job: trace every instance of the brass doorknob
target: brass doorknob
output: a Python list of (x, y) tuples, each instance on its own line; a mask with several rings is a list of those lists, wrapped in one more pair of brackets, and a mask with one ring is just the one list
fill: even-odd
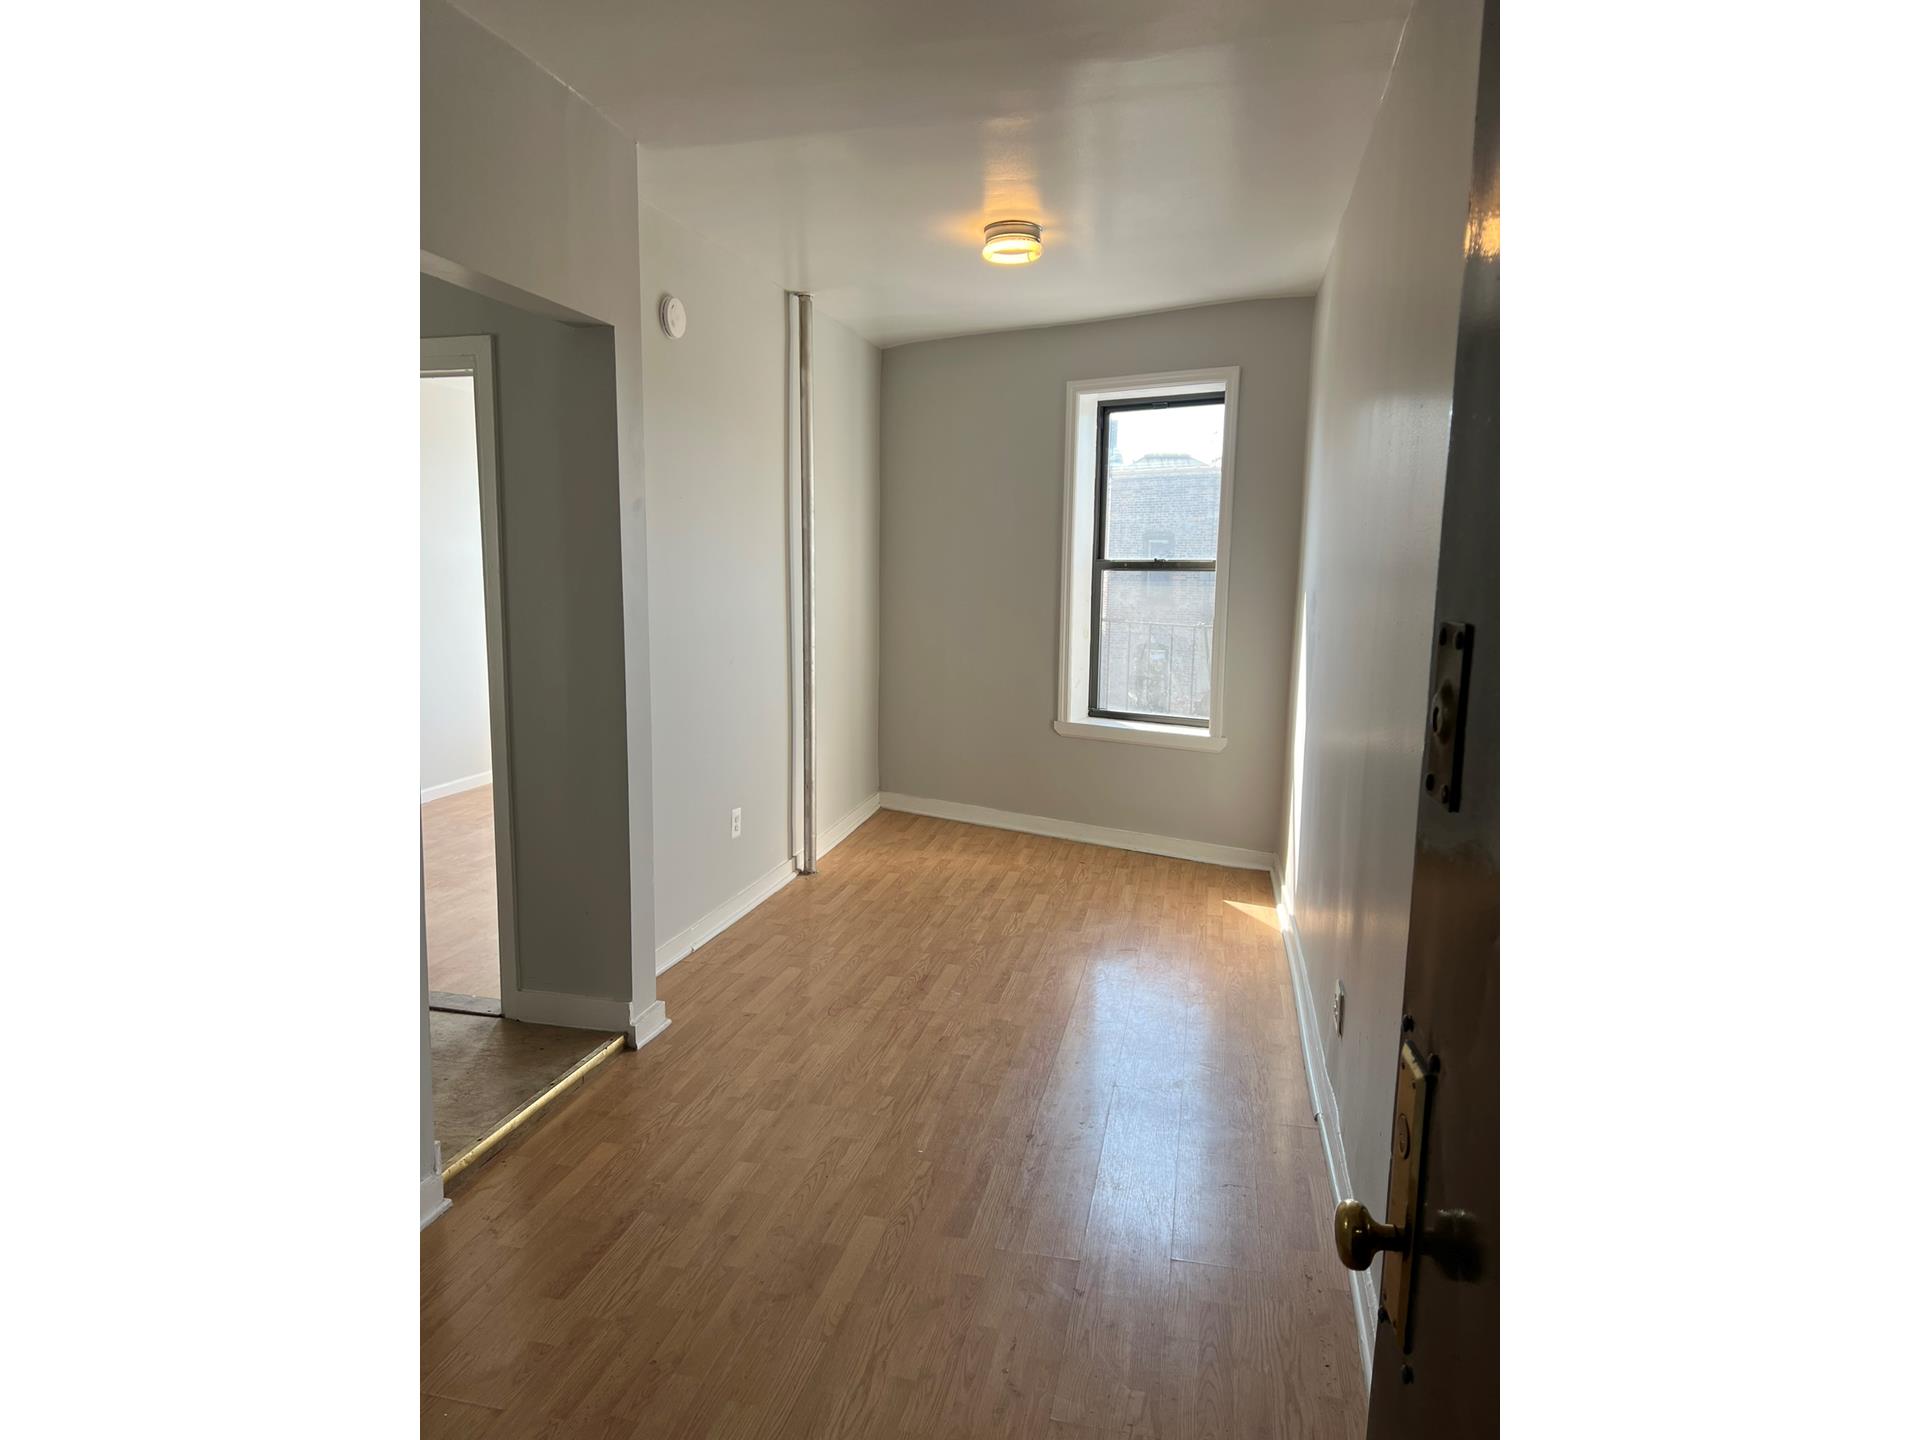
[(1406, 1248), (1406, 1237), (1401, 1229), (1375, 1220), (1361, 1201), (1347, 1200), (1337, 1204), (1335, 1215), (1335, 1242), (1339, 1258), (1347, 1268), (1358, 1271), (1367, 1269), (1376, 1255), (1383, 1251), (1398, 1251)]

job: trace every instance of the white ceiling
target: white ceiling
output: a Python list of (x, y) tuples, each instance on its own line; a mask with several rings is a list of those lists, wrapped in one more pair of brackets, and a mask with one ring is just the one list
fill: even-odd
[[(456, 0), (462, 8), (584, 96), (641, 145), (642, 194), (648, 203), (752, 262), (878, 344), (1316, 290), (1370, 130), (1410, 0), (559, 0)], [(978, 258), (982, 225), (999, 218), (1037, 219), (1045, 228), (1045, 256), (1032, 267), (991, 267)]]

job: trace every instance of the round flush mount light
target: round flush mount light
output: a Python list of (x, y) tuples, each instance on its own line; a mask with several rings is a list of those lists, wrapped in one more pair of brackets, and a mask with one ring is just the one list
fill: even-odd
[(685, 335), (687, 327), (687, 314), (685, 306), (677, 297), (670, 294), (662, 294), (658, 306), (659, 322), (663, 331), (668, 337), (677, 340)]
[(1035, 262), (1042, 254), (1041, 231), (1038, 223), (1022, 220), (1002, 220), (985, 226), (982, 256), (989, 263), (1000, 265), (1023, 265)]

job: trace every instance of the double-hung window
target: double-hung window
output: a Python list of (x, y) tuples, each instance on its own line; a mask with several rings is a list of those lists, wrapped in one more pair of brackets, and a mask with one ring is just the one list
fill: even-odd
[(1055, 730), (1065, 735), (1208, 750), (1224, 747), (1224, 618), (1237, 369), (1079, 382), (1069, 390), (1060, 698)]
[(1205, 393), (1162, 398), (1104, 402), (1098, 408), (1088, 705), (1089, 717), (1207, 728), (1210, 712), (1224, 394)]

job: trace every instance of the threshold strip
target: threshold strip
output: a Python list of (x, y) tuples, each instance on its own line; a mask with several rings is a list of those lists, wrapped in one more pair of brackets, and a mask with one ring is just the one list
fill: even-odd
[(624, 1036), (614, 1036), (598, 1047), (548, 1088), (512, 1114), (497, 1127), (442, 1167), (443, 1185), (476, 1164), (501, 1145), (506, 1138), (580, 1081), (589, 1072), (624, 1048)]

